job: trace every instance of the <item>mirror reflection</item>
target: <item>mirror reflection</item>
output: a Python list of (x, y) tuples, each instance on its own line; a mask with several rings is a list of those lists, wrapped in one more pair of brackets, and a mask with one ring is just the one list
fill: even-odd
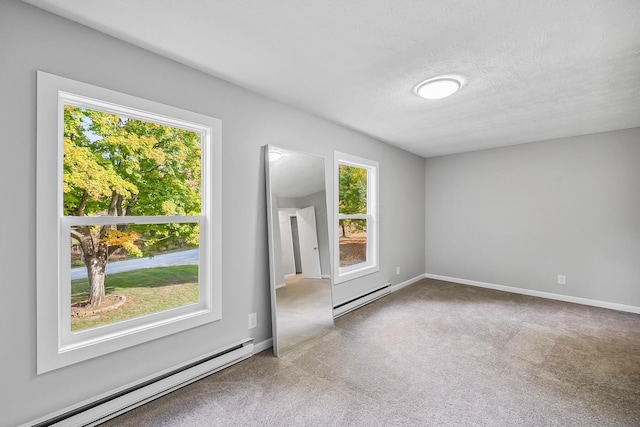
[(326, 198), (324, 158), (317, 156), (266, 145), (265, 153), (267, 192), (273, 337), (273, 351), (277, 356), (329, 331), (334, 327), (331, 291), (329, 241)]

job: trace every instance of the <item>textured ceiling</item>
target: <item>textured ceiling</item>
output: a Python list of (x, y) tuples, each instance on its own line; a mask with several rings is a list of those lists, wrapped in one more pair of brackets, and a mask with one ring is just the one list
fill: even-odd
[[(424, 156), (431, 156), (640, 126), (640, 0), (320, 0), (233, 0), (111, 0), (102, 2), (81, 0), (23, 0), (37, 6), (234, 83)], [(415, 85), (426, 78), (445, 73), (463, 74), (469, 81), (463, 90), (444, 100), (426, 101), (412, 94)]]

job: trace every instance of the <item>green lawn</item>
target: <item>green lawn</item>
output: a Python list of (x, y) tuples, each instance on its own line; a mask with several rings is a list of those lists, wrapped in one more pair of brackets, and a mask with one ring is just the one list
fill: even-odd
[[(198, 265), (183, 265), (182, 266), (162, 267), (145, 269), (108, 275), (105, 281), (106, 295), (120, 295), (126, 297), (126, 302), (117, 309), (100, 313), (94, 316), (79, 318), (72, 318), (71, 325), (72, 331), (76, 331), (117, 322), (197, 302), (198, 298)], [(87, 300), (89, 284), (87, 279), (79, 279), (71, 281), (71, 304)]]

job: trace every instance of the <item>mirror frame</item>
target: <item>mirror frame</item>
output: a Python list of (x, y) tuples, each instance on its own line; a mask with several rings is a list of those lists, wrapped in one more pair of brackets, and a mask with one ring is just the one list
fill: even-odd
[[(328, 249), (329, 279), (324, 279), (329, 281), (330, 295), (330, 305), (327, 309), (331, 317), (332, 327), (334, 322), (333, 307), (333, 273), (331, 253), (331, 243), (330, 234), (328, 228), (331, 223), (327, 196), (326, 171), (325, 158), (318, 155), (266, 144), (263, 148), (265, 171), (265, 190), (267, 213), (268, 246), (269, 258), (269, 269), (272, 322), (273, 355), (278, 357), (284, 354), (278, 341), (278, 314), (276, 293), (278, 285), (276, 275), (276, 262), (275, 249), (276, 239), (274, 235), (274, 221), (279, 220), (273, 216), (274, 201), (273, 200), (273, 178), (270, 163), (269, 154), (270, 150), (284, 151), (303, 155), (316, 157), (322, 161), (322, 171), (324, 183), (325, 195), (325, 207), (327, 218), (327, 230), (323, 231), (327, 234), (329, 245)], [(300, 343), (308, 342), (308, 340)]]

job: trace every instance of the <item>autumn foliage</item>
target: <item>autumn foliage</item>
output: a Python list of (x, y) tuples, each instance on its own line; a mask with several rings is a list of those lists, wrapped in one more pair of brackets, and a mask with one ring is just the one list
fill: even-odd
[[(64, 142), (63, 185), (64, 216), (156, 217), (200, 215), (201, 201), (201, 138), (197, 132), (142, 120), (69, 105), (64, 106)], [(105, 225), (78, 225), (71, 228), (71, 241), (80, 247), (90, 282), (89, 304), (99, 304), (105, 296), (104, 281), (106, 264), (110, 256), (117, 251), (123, 251), (132, 256), (143, 256), (159, 249), (195, 245), (199, 242), (198, 222), (153, 223), (133, 224), (124, 217), (121, 223)]]

